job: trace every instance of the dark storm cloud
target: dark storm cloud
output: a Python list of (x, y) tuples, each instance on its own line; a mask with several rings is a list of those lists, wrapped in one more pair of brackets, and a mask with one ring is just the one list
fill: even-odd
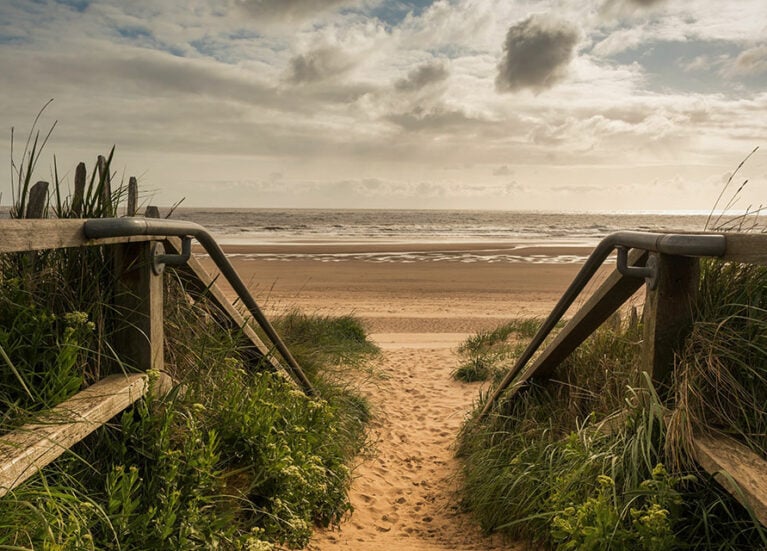
[(329, 77), (345, 73), (354, 66), (354, 61), (341, 49), (334, 47), (322, 47), (297, 56), (291, 59), (288, 78), (290, 82), (298, 84), (322, 81)]
[(395, 88), (400, 91), (405, 92), (417, 91), (429, 85), (441, 82), (447, 79), (450, 73), (444, 63), (440, 62), (430, 62), (417, 67), (408, 73), (406, 77), (399, 80), (395, 83)]
[(538, 91), (550, 88), (564, 78), (568, 66), (574, 57), (575, 49), (580, 37), (580, 31), (574, 24), (554, 18), (541, 15), (534, 15), (510, 27), (505, 40), (503, 57), (498, 66), (499, 71), (495, 81), (497, 90), (503, 92), (511, 92), (527, 88)]

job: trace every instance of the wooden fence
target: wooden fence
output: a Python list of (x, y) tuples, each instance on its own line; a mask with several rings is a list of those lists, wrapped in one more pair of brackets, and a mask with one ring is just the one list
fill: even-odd
[[(642, 355), (642, 370), (648, 373), (661, 396), (670, 389), (674, 365), (674, 349), (684, 338), (691, 326), (693, 307), (699, 280), (699, 258), (678, 255), (656, 254), (655, 259), (658, 270), (656, 287), (646, 286)], [(507, 375), (505, 389), (491, 397), (481, 415), (480, 419), (490, 412), (500, 398), (509, 399), (529, 386), (533, 380), (540, 382), (550, 379), (556, 367), (639, 290), (644, 283), (643, 279), (625, 275), (616, 268), (556, 335), (547, 347), (539, 352), (532, 362), (517, 364)], [(695, 460), (751, 512), (762, 524), (767, 526), (767, 462), (738, 441), (723, 435), (697, 434), (693, 440)], [(721, 260), (767, 266), (767, 234), (724, 233), (726, 243)], [(629, 257), (629, 264), (643, 266), (648, 258), (648, 251), (635, 249)]]
[[(42, 414), (33, 422), (0, 437), (0, 496), (4, 495), (40, 470), (99, 427), (144, 396), (149, 389), (147, 370), (163, 374), (164, 363), (163, 350), (163, 277), (153, 269), (153, 243), (163, 243), (166, 251), (181, 252), (181, 239), (157, 235), (88, 239), (84, 234), (84, 219), (14, 219), (0, 221), (0, 254), (78, 247), (111, 246), (114, 259), (115, 306), (122, 314), (111, 345), (117, 358), (137, 369), (138, 373), (109, 375), (49, 411)], [(293, 379), (294, 372), (284, 368), (257, 333), (250, 321), (233, 306), (217, 283), (194, 257), (190, 257), (187, 263), (177, 270), (188, 293), (197, 300), (203, 295), (217, 306), (214, 311), (220, 323), (231, 328), (241, 328), (247, 342), (246, 357), (254, 363), (266, 361), (307, 393), (312, 389), (305, 387), (305, 379)], [(28, 218), (39, 218), (42, 214), (41, 202), (36, 200), (24, 209)], [(171, 384), (169, 377), (161, 375), (161, 379), (155, 387), (161, 390)], [(134, 198), (129, 203), (134, 214), (136, 202)], [(135, 197), (135, 189), (129, 195)], [(148, 209), (150, 214), (157, 209)]]
[[(120, 291), (114, 295), (124, 302), (118, 305), (131, 315), (124, 317), (114, 347), (118, 357), (127, 359), (142, 372), (163, 369), (163, 344), (162, 277), (152, 271), (151, 243), (162, 242), (168, 251), (181, 252), (180, 240), (159, 235), (148, 235), (102, 239), (86, 239), (83, 219), (0, 220), (0, 254), (86, 246), (113, 246), (116, 260), (115, 284)], [(0, 496), (17, 486), (100, 426), (145, 395), (149, 387), (145, 373), (108, 376), (43, 415), (35, 422), (0, 437)], [(643, 365), (658, 389), (668, 388), (673, 367), (673, 348), (684, 335), (683, 329), (689, 325), (699, 275), (697, 258), (659, 253), (657, 287), (646, 290)], [(512, 384), (506, 393), (508, 399), (533, 379), (540, 381), (550, 377), (555, 367), (617, 310), (642, 286), (644, 280), (622, 274), (616, 268), (535, 360), (512, 375)], [(696, 435), (694, 441), (696, 460), (754, 514), (758, 520), (767, 526), (767, 462), (736, 441), (719, 435)], [(193, 256), (180, 270), (188, 291), (205, 294), (217, 304), (222, 322), (232, 327), (240, 327), (249, 341), (249, 353), (255, 361), (267, 360), (280, 370), (281, 365), (242, 314), (234, 308), (223, 292)], [(722, 260), (767, 265), (767, 235), (725, 234), (726, 247)], [(648, 251), (634, 250), (630, 258), (631, 264), (644, 264)], [(31, 205), (25, 210), (31, 217), (39, 216), (41, 208)]]

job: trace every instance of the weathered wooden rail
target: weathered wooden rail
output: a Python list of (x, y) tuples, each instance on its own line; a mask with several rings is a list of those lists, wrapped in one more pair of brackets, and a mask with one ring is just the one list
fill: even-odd
[[(646, 285), (642, 356), (642, 370), (648, 373), (661, 397), (669, 389), (674, 365), (674, 349), (686, 335), (692, 321), (693, 304), (699, 281), (699, 256), (715, 256), (724, 261), (767, 265), (767, 234), (724, 233), (699, 235), (711, 237), (711, 249), (665, 249), (659, 245), (663, 237), (680, 238), (679, 243), (698, 234), (659, 236), (657, 241), (650, 240), (632, 249), (627, 262), (629, 269), (617, 266), (546, 347), (541, 349), (545, 339), (607, 256), (607, 252), (620, 245), (614, 234), (601, 243), (526, 349), (487, 401), (477, 420), (481, 420), (492, 412), (502, 398), (507, 400), (530, 386), (531, 381), (548, 381), (558, 365), (620, 308), (645, 284), (643, 268), (654, 264), (652, 285), (649, 280)], [(718, 434), (699, 434), (694, 436), (693, 446), (697, 462), (750, 511), (763, 525), (767, 525), (767, 462), (736, 440)]]
[[(179, 258), (185, 252), (182, 240), (188, 240), (201, 227), (191, 228), (189, 232), (170, 231), (174, 224), (163, 221), (151, 221), (156, 233), (120, 234), (94, 239), (86, 233), (87, 219), (15, 219), (0, 221), (0, 254), (80, 247), (109, 246), (113, 249), (114, 267), (115, 306), (122, 314), (111, 345), (119, 359), (136, 369), (138, 373), (110, 375), (41, 415), (33, 422), (0, 437), (0, 497), (16, 487), (116, 415), (144, 396), (150, 388), (147, 371), (163, 373), (163, 273), (156, 263), (159, 243), (166, 251)], [(241, 329), (248, 342), (247, 355), (256, 362), (266, 361), (309, 395), (313, 392), (311, 384), (243, 285), (235, 289), (252, 314), (255, 310), (260, 314), (248, 319), (234, 307), (217, 284), (196, 259), (189, 257), (178, 267), (187, 292), (198, 298), (203, 295), (219, 306), (215, 311), (224, 325)], [(39, 218), (43, 212), (31, 200), (24, 213), (31, 218)], [(267, 346), (251, 324), (255, 319), (274, 346)], [(229, 278), (234, 270), (227, 262), (221, 272)], [(162, 376), (155, 388), (165, 388), (170, 382)], [(282, 364), (272, 352), (272, 348), (278, 349), (286, 363)], [(130, 214), (135, 213), (136, 201), (129, 201)], [(99, 222), (111, 222), (115, 219), (93, 219)], [(136, 222), (144, 218), (130, 218)]]

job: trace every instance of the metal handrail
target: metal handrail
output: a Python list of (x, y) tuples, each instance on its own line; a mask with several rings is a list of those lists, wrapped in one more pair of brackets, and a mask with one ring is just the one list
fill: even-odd
[[(278, 350), (289, 366), (293, 376), (298, 379), (307, 394), (314, 394), (314, 388), (297, 362), (255, 301), (244, 283), (213, 236), (202, 226), (194, 222), (131, 217), (116, 219), (87, 219), (84, 225), (84, 233), (87, 238), (92, 239), (139, 236), (195, 238), (203, 247), (232, 287), (239, 298)], [(173, 255), (162, 255), (160, 258), (166, 261)]]
[[(570, 285), (561, 297), (515, 364), (503, 379), (478, 416), (477, 421), (482, 420), (490, 411), (498, 400), (515, 378), (520, 373), (596, 272), (613, 250), (618, 248), (624, 260), (626, 250), (630, 248), (671, 255), (698, 257), (703, 256), (723, 256), (726, 250), (726, 236), (719, 234), (666, 234), (625, 231), (609, 234), (596, 246)], [(633, 275), (637, 267), (629, 266), (624, 275)], [(644, 269), (635, 273), (643, 277), (650, 275)]]

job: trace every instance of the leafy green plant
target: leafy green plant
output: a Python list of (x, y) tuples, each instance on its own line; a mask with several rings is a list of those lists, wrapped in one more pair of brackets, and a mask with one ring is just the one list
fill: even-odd
[(9, 406), (8, 411), (26, 410), (30, 411), (53, 407), (79, 390), (83, 382), (83, 375), (86, 352), (91, 341), (95, 327), (84, 312), (69, 312), (58, 315), (44, 309), (32, 299), (29, 293), (20, 288), (18, 280), (7, 280), (0, 296), (0, 317), (3, 321), (0, 331), (0, 356), (4, 365), (0, 373), (0, 402)]

